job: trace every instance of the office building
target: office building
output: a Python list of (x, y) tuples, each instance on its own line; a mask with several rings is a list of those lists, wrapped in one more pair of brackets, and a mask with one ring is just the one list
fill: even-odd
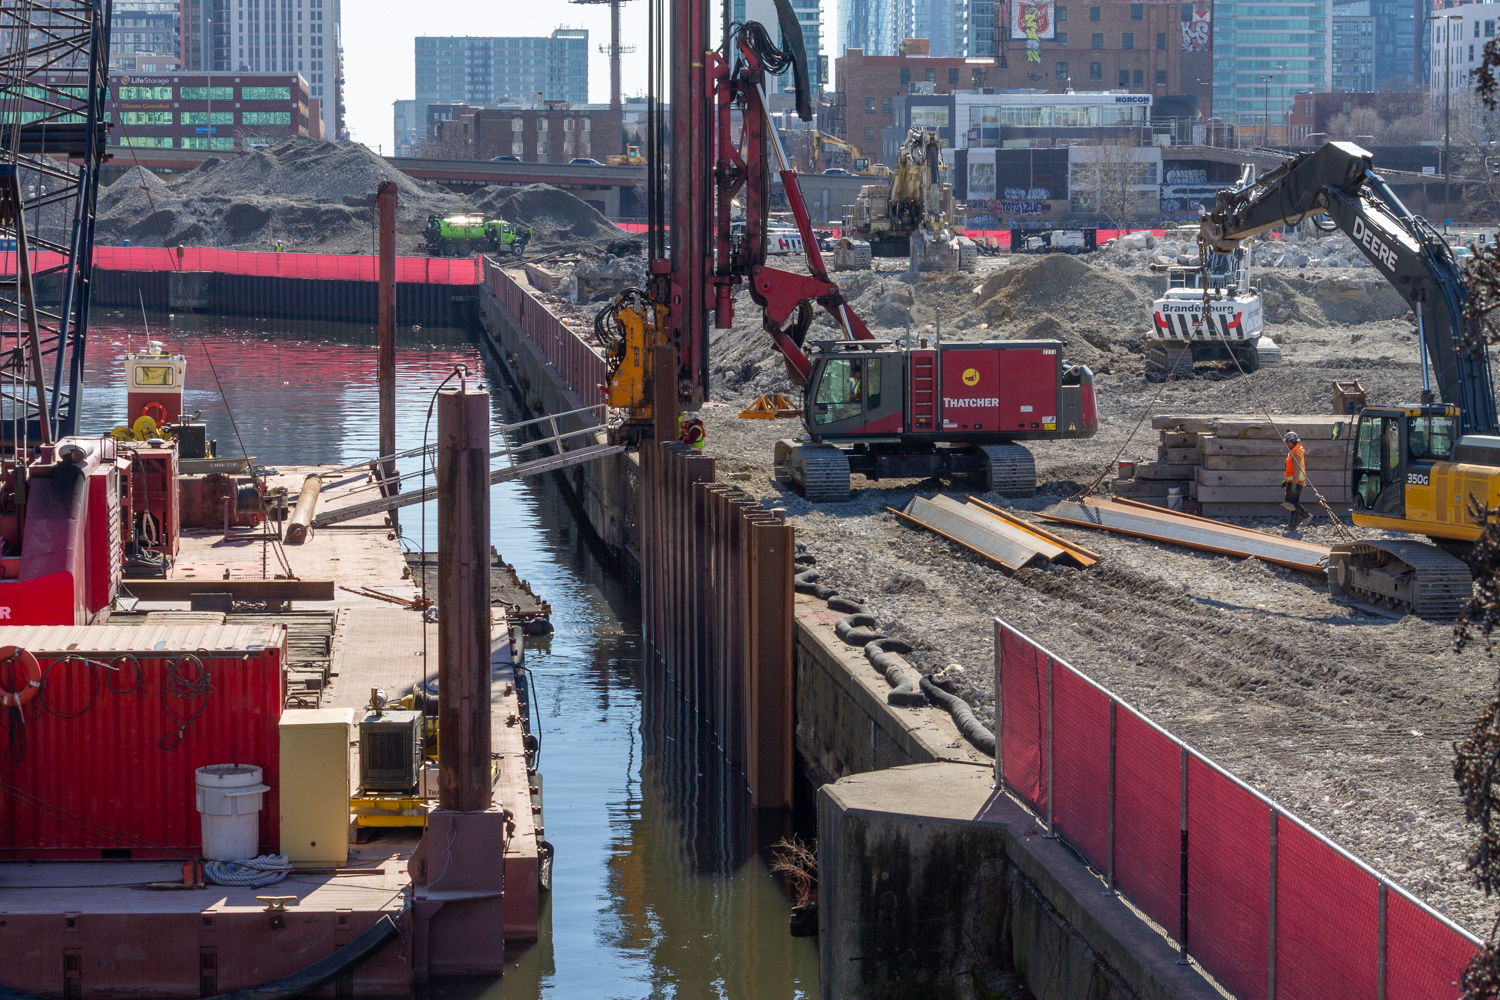
[(110, 39), (110, 68), (124, 71), (171, 72), (180, 68), (181, 44), (178, 3), (173, 0), (116, 0), (112, 7)]
[(110, 144), (119, 147), (218, 150), (242, 150), (298, 136), (324, 138), (317, 100), (310, 95), (308, 82), (297, 73), (151, 74), (112, 72), (106, 112), (111, 123)]
[(588, 30), (559, 28), (547, 37), (438, 37), (420, 36), (415, 39), (416, 100), (425, 104), (444, 103), (496, 104), (507, 100), (525, 102), (537, 100), (585, 103), (588, 97)]
[(1373, 74), (1374, 89), (1385, 91), (1407, 91), (1415, 89), (1425, 78), (1421, 68), (1422, 47), (1417, 44), (1418, 37), (1424, 35), (1424, 19), (1431, 6), (1430, 0), (1370, 0), (1374, 27), (1375, 50)]
[(1333, 48), (1332, 89), (1339, 92), (1369, 92), (1375, 90), (1375, 18), (1372, 12), (1372, 0), (1335, 0), (1333, 19)]
[(1214, 114), (1226, 121), (1248, 127), (1283, 122), (1297, 93), (1328, 91), (1332, 87), (1334, 6), (1331, 0), (1300, 2), (1219, 0), (1212, 6), (1212, 77)]
[(1426, 48), (1430, 55), (1430, 83), (1427, 89), (1432, 98), (1432, 110), (1437, 117), (1443, 112), (1446, 89), (1451, 107), (1471, 109), (1475, 75), (1483, 61), (1485, 44), (1495, 37), (1500, 18), (1500, 2), (1468, 4), (1434, 12), (1442, 19), (1424, 22), (1426, 29)]
[(398, 100), (393, 103), (394, 134), (393, 155), (399, 157), (409, 157), (417, 155), (417, 150), (421, 140), (425, 133), (425, 123), (422, 119), (424, 108), (421, 103), (415, 100)]
[[(814, 96), (822, 89), (827, 77), (825, 70), (826, 59), (822, 43), (823, 31), (820, 0), (789, 0), (801, 27), (806, 55), (810, 90)], [(785, 41), (780, 32), (778, 16), (772, 0), (733, 0), (732, 15), (737, 22), (757, 21), (766, 27), (778, 47), (785, 47)], [(793, 85), (792, 73), (788, 72), (776, 78), (775, 91), (785, 90)], [(886, 0), (856, 0), (856, 2), (882, 3)]]

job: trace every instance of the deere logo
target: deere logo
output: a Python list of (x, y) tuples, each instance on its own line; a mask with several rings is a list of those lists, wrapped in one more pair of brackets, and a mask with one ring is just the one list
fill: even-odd
[(977, 385), (980, 379), (977, 369), (970, 368), (963, 372), (962, 379), (965, 385), (971, 387)]

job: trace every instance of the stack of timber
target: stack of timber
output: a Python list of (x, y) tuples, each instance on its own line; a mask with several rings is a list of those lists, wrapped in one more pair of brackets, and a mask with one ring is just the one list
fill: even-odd
[(981, 555), (1013, 571), (1034, 563), (1050, 562), (1086, 568), (1098, 561), (1099, 556), (1089, 550), (1010, 513), (969, 496), (966, 503), (938, 493), (929, 499), (918, 496), (913, 497), (904, 511), (886, 508), (905, 521), (928, 529)]
[(1124, 466), (1114, 486), (1114, 495), (1161, 507), (1175, 506), (1176, 498), (1192, 498), (1199, 513), (1209, 517), (1282, 516), (1283, 480), (1287, 450), (1280, 435), (1295, 430), (1303, 443), (1310, 487), (1303, 491), (1302, 504), (1311, 510), (1318, 508), (1315, 488), (1337, 512), (1347, 509), (1349, 491), (1346, 473), (1353, 419), (1342, 415), (1277, 415), (1275, 422), (1252, 415), (1157, 415), (1151, 423), (1159, 435), (1157, 461)]

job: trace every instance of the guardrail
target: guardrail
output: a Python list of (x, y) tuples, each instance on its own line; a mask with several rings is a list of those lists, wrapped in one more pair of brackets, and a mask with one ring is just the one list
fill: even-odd
[(482, 257), (481, 284), (497, 305), (503, 308), (512, 324), (529, 339), (558, 370), (563, 380), (582, 400), (586, 406), (600, 405), (605, 402), (604, 384), (606, 380), (604, 357), (596, 348), (559, 321), (557, 317), (489, 257)]
[(1277, 997), (1370, 997), (1379, 1000), (1434, 1000), (1459, 996), (1457, 981), (1479, 941), (1254, 789), (1183, 743), (1083, 674), (998, 618), (995, 623), (997, 709), (1000, 717), (996, 778), (1045, 818), (1049, 834), (1064, 839), (1117, 890), (1125, 894), (1240, 1000), (1271, 1000)]

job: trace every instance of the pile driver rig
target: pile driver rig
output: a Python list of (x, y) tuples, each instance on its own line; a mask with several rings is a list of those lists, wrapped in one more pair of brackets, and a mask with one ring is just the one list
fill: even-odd
[[(765, 77), (792, 73), (797, 114), (806, 122), (812, 116), (801, 30), (788, 0), (776, 0), (781, 49), (758, 21), (727, 25), (720, 49), (709, 49), (706, 0), (672, 0), (671, 41), (663, 42), (663, 0), (652, 0), (650, 10), (651, 95), (648, 101), (648, 211), (649, 277), (645, 289), (628, 289), (601, 312), (595, 326), (607, 348), (608, 403), (626, 413), (613, 435), (627, 444), (672, 438), (678, 414), (660, 412), (673, 397), (678, 408), (695, 409), (708, 398), (708, 321), (721, 330), (732, 327), (734, 290), (743, 283), (762, 314), (762, 326), (785, 359), (791, 379), (803, 387), (806, 434), (776, 445), (776, 474), (815, 500), (847, 500), (852, 471), (871, 479), (965, 474), (982, 476), (986, 488), (1026, 496), (1035, 489), (1035, 461), (1019, 440), (1093, 436), (1097, 428), (1091, 371), (1065, 362), (1059, 341), (1012, 341), (904, 346), (875, 339), (829, 276), (794, 171), (771, 118)], [(771, 174), (775, 170), (806, 250), (807, 274), (768, 265)], [(664, 53), (670, 53), (670, 155), (657, 101)], [(673, 348), (673, 394), (659, 384), (652, 357), (664, 345)], [(839, 339), (819, 342), (807, 338), (818, 307), (831, 317)]]

